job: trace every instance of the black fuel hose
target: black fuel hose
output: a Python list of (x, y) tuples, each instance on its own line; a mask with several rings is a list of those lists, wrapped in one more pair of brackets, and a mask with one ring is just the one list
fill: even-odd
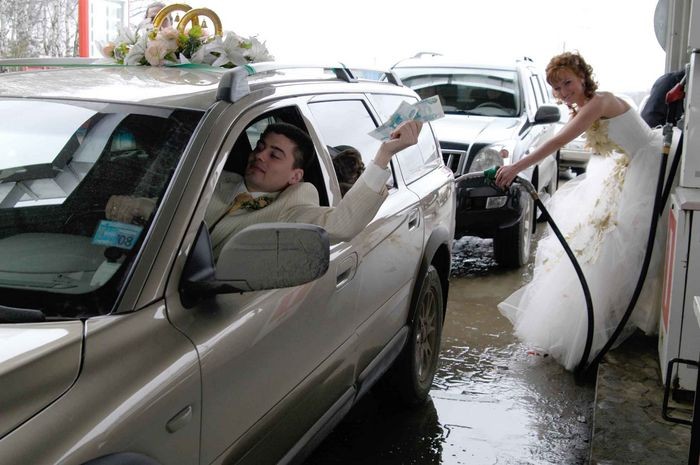
[[(541, 211), (542, 215), (547, 222), (563, 247), (573, 266), (581, 284), (585, 300), (587, 312), (587, 334), (584, 349), (581, 360), (574, 372), (575, 377), (577, 382), (583, 382), (583, 368), (588, 360), (591, 351), (594, 329), (594, 315), (592, 299), (589, 287), (583, 271), (574, 254), (563, 235), (541, 200), (537, 191), (530, 181), (520, 176), (516, 176), (514, 183), (520, 184), (528, 193), (532, 198), (535, 204)], [(486, 181), (491, 183), (494, 187), (498, 188), (494, 182), (497, 166), (483, 172)]]
[(581, 363), (576, 369), (575, 374), (577, 380), (584, 379), (586, 374), (597, 368), (599, 363), (615, 342), (623, 330), (633, 311), (642, 290), (652, 255), (658, 221), (662, 214), (668, 194), (664, 195), (664, 191), (670, 192), (680, 156), (680, 142), (672, 164), (672, 170), (666, 183), (666, 189), (664, 189), (664, 182), (666, 174), (667, 157), (670, 151), (674, 127), (670, 124), (665, 124), (663, 132), (664, 139), (661, 164), (657, 186), (652, 218), (647, 241), (647, 247), (638, 281), (626, 310), (617, 327), (607, 342), (587, 367), (583, 358)]
[[(517, 176), (514, 181), (523, 186), (530, 195), (560, 242), (571, 262), (581, 283), (586, 303), (588, 319), (586, 341), (580, 361), (574, 371), (574, 376), (577, 383), (584, 383), (597, 367), (604, 355), (608, 352), (623, 330), (635, 307), (644, 284), (650, 263), (659, 219), (662, 214), (669, 195), (680, 159), (682, 136), (675, 154), (668, 180), (666, 178), (667, 157), (670, 151), (674, 127), (670, 124), (666, 124), (663, 131), (664, 138), (662, 156), (652, 214), (645, 255), (640, 273), (635, 289), (624, 314), (610, 338), (589, 364), (588, 360), (590, 355), (594, 330), (594, 315), (591, 294), (584, 274), (576, 258), (562, 234), (541, 200), (535, 188), (527, 179)], [(485, 178), (493, 183), (497, 168), (493, 168), (484, 172)]]
[(580, 361), (574, 372), (577, 383), (584, 382), (583, 373), (583, 368), (588, 360), (591, 350), (594, 331), (594, 315), (592, 298), (589, 287), (582, 269), (575, 256), (561, 232), (544, 205), (533, 185), (527, 180), (519, 176), (513, 181), (522, 185), (533, 199), (536, 205), (541, 211), (543, 216), (558, 239), (570, 260), (580, 281), (585, 300), (587, 312), (587, 331), (586, 340), (583, 353)]
[[(629, 319), (642, 291), (649, 267), (656, 237), (656, 229), (669, 196), (680, 160), (682, 135), (672, 163), (668, 180), (666, 180), (666, 167), (673, 137), (673, 126), (668, 122), (663, 129), (664, 140), (658, 181), (656, 185), (656, 191), (646, 250), (635, 289), (623, 315), (615, 330), (603, 347), (589, 364), (588, 361), (593, 343), (593, 336), (595, 324), (595, 315), (593, 311), (593, 302), (586, 278), (575, 256), (558, 227), (540, 199), (536, 189), (527, 179), (517, 176), (513, 182), (521, 184), (532, 198), (564, 249), (572, 264), (580, 281), (586, 303), (588, 318), (585, 346), (581, 355), (581, 360), (574, 370), (574, 377), (579, 384), (583, 383), (600, 362), (613, 345), (622, 332)], [(485, 180), (495, 186), (494, 180), (498, 167), (484, 171)]]

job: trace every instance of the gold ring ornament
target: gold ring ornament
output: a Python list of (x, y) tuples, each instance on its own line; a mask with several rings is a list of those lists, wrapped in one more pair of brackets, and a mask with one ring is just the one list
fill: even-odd
[[(197, 9), (192, 9), (186, 12), (182, 18), (177, 24), (177, 28), (181, 33), (185, 33), (185, 27), (191, 22), (193, 26), (199, 25), (198, 17), (203, 16), (209, 18), (214, 25), (216, 36), (223, 36), (223, 30), (221, 21), (218, 15), (212, 10), (208, 8), (195, 8)], [(202, 30), (207, 28), (205, 20), (202, 23)]]
[[(192, 9), (192, 7), (186, 4), (182, 3), (176, 3), (164, 7), (157, 13), (153, 19), (152, 23), (154, 28), (159, 28), (164, 20), (173, 12), (176, 11), (186, 13)], [(174, 21), (177, 25), (181, 21), (179, 15), (175, 15)], [(199, 24), (197, 18), (192, 22), (193, 26)]]

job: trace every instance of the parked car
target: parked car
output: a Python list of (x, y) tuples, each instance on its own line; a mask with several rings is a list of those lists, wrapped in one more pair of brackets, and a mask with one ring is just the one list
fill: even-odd
[[(586, 148), (586, 141), (583, 133), (567, 144), (560, 148), (559, 153), (559, 165), (560, 171), (565, 172), (570, 170), (575, 174), (581, 174), (585, 172), (591, 155), (590, 149)], [(570, 113), (568, 107), (562, 104), (560, 107), (561, 119), (556, 130), (558, 131), (569, 121)]]
[[(519, 60), (507, 65), (477, 65), (434, 54), (420, 54), (412, 58), (398, 62), (392, 68), (404, 84), (412, 88), (423, 98), (439, 95), (446, 117), (434, 122), (434, 128), (438, 137), (445, 162), (453, 171), (457, 178), (468, 173), (477, 173), (495, 167), (515, 162), (530, 152), (553, 134), (560, 110), (552, 103), (551, 93), (538, 69), (530, 59)], [(536, 214), (532, 198), (516, 183), (506, 192), (485, 184), (482, 178), (468, 178), (458, 183), (458, 194), (456, 237), (471, 235), (493, 238), (494, 256), (502, 266), (517, 268), (528, 261)], [(556, 154), (552, 154), (533, 167), (523, 172), (522, 176), (531, 181), (544, 200), (556, 191), (558, 180)]]
[[(454, 173), (444, 165), (431, 125), (424, 125), (418, 144), (397, 154), (392, 161), (388, 197), (371, 223), (351, 241), (333, 243), (319, 226), (275, 223), (252, 226), (229, 240), (215, 264), (204, 214), (222, 172), (239, 171), (267, 123), (283, 121), (307, 130), (314, 142), (317, 159), (306, 169), (305, 179), (316, 186), (322, 205), (336, 205), (342, 195), (328, 148), (350, 144), (369, 162), (380, 143), (368, 135), (404, 101), (417, 102), (417, 93), (397, 83), (356, 79), (348, 68), (296, 68), (278, 63), (260, 63), (225, 71), (218, 68), (83, 65), (60, 69), (60, 60), (27, 60), (29, 65), (56, 67), (49, 70), (0, 74), (0, 106), (6, 119), (1, 136), (3, 151), (0, 167), (0, 464), (250, 464), (299, 462), (379, 379), (393, 396), (409, 405), (425, 402), (435, 373), (446, 306), (455, 222)], [(151, 198), (157, 207), (149, 219), (132, 225), (105, 220), (105, 204), (113, 194)]]

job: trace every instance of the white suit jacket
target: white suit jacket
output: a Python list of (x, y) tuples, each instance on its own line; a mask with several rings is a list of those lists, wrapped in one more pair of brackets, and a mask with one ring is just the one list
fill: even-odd
[(336, 242), (351, 239), (366, 227), (376, 214), (388, 194), (385, 186), (378, 194), (366, 184), (361, 176), (335, 207), (320, 207), (318, 192), (312, 183), (302, 182), (289, 186), (269, 205), (259, 210), (245, 211), (232, 215), (225, 215), (233, 198), (232, 192), (236, 192), (243, 181), (242, 176), (234, 173), (224, 173), (219, 182), (205, 216), (205, 220), (210, 228), (215, 224), (214, 228), (210, 232), (215, 258), (218, 256), (227, 239), (246, 227), (257, 223), (272, 222), (308, 223), (323, 227), (328, 233), (331, 241)]

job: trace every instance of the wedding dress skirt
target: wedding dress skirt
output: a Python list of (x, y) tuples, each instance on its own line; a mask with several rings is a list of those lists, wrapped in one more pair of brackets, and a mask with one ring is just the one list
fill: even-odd
[[(592, 297), (595, 319), (593, 342), (589, 361), (598, 353), (608, 340), (625, 312), (639, 277), (646, 249), (661, 158), (662, 137), (660, 130), (651, 130), (636, 112), (631, 109), (617, 117), (601, 121), (587, 136), (590, 145), (609, 152), (607, 156), (593, 155), (585, 174), (565, 184), (552, 197), (548, 210), (577, 258), (586, 278)], [(515, 333), (522, 341), (551, 355), (568, 370), (573, 370), (580, 362), (587, 335), (587, 310), (581, 285), (573, 266), (556, 236), (550, 231), (538, 243), (532, 280), (498, 305), (499, 310), (513, 323)], [(660, 222), (657, 231), (656, 243), (644, 288), (620, 341), (637, 327), (652, 335), (658, 328), (661, 287), (661, 265), (666, 226)]]

